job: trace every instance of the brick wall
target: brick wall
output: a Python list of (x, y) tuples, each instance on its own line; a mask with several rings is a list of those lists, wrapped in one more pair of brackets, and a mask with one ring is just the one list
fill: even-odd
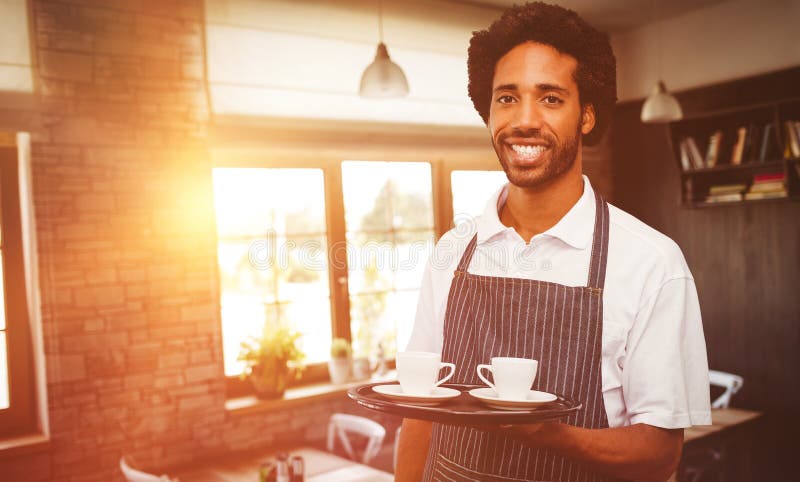
[[(153, 470), (184, 463), (209, 454), (281, 444), (305, 438), (321, 441), (330, 408), (311, 404), (280, 413), (229, 416), (225, 410), (209, 153), (206, 144), (208, 112), (203, 59), (202, 0), (33, 0), (32, 5), (32, 38), (38, 68), (38, 107), (27, 115), (25, 125), (14, 126), (7, 112), (2, 116), (5, 126), (34, 130), (32, 153), (49, 410), (52, 440), (49, 452), (0, 458), (0, 480), (98, 481), (122, 480), (117, 465), (121, 454), (131, 454)], [(345, 400), (332, 407), (352, 409)]]

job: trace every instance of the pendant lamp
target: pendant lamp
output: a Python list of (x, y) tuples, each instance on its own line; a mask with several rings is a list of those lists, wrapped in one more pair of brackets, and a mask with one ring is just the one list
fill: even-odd
[(383, 41), (382, 10), (382, 4), (379, 0), (378, 5), (379, 35), (379, 42), (374, 60), (365, 70), (361, 78), (359, 93), (361, 97), (378, 98), (402, 97), (408, 94), (409, 90), (407, 79), (401, 68), (390, 59), (387, 48)]
[(683, 117), (682, 109), (677, 99), (668, 92), (663, 82), (659, 80), (644, 103), (641, 113), (641, 121), (647, 123), (661, 123), (679, 120)]
[(641, 113), (641, 121), (645, 123), (664, 123), (682, 119), (683, 113), (680, 105), (676, 98), (668, 92), (664, 83), (661, 79), (661, 23), (657, 11), (657, 2), (653, 0), (653, 7), (656, 12), (657, 30), (657, 59), (659, 79), (646, 100), (643, 105)]

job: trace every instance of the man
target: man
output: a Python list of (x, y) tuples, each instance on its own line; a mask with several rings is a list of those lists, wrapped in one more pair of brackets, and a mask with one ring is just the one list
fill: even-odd
[(477, 363), (489, 363), (492, 355), (539, 359), (539, 372), (533, 387), (580, 400), (584, 409), (561, 422), (534, 425), (466, 427), (405, 420), (401, 434), (396, 480), (572, 481), (629, 479), (666, 480), (675, 469), (680, 457), (684, 427), (711, 423), (706, 353), (696, 289), (680, 249), (670, 239), (601, 199), (582, 172), (581, 145), (597, 143), (607, 128), (616, 98), (615, 61), (608, 39), (569, 10), (539, 2), (510, 9), (486, 31), (475, 32), (469, 46), (469, 95), (488, 127), (496, 154), (510, 182), (491, 199), (475, 225), (454, 229), (441, 238), (425, 271), (415, 325), (408, 350), (441, 352), (443, 360), (457, 365), (452, 382), (480, 384), (475, 371)]

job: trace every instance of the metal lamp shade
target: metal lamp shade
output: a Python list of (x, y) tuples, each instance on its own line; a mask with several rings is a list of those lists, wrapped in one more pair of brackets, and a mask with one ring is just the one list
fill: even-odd
[(408, 94), (409, 90), (408, 83), (405, 75), (401, 68), (390, 59), (385, 44), (380, 43), (377, 48), (375, 59), (365, 70), (361, 79), (359, 93), (362, 97), (370, 97), (374, 98), (385, 97), (402, 97)]
[(662, 123), (679, 120), (683, 117), (681, 106), (675, 97), (668, 93), (663, 82), (659, 81), (653, 89), (650, 95), (646, 100), (641, 111), (641, 121), (645, 123)]

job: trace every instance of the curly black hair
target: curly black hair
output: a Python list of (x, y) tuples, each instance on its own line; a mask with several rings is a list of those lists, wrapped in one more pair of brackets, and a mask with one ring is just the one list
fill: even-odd
[(607, 35), (590, 26), (573, 11), (556, 5), (535, 2), (510, 8), (486, 30), (473, 32), (468, 52), (468, 92), (474, 106), (484, 122), (488, 124), (493, 77), (497, 61), (516, 46), (529, 41), (550, 45), (559, 51), (575, 58), (578, 65), (574, 77), (578, 87), (581, 105), (593, 104), (595, 111), (595, 126), (591, 132), (583, 136), (583, 144), (593, 145), (599, 142), (608, 127), (616, 99), (616, 61)]

